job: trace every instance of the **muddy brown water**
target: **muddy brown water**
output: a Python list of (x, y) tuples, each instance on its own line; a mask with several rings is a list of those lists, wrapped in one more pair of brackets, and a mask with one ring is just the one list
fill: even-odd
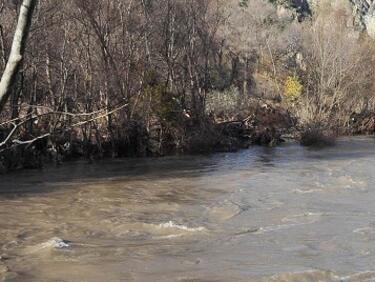
[(24, 171), (0, 177), (0, 281), (168, 281), (375, 281), (375, 138), (348, 138), (340, 140), (335, 147), (317, 150), (304, 148), (292, 143), (275, 148), (256, 147), (239, 152), (204, 156), (106, 161), (93, 164), (77, 163), (35, 171)]

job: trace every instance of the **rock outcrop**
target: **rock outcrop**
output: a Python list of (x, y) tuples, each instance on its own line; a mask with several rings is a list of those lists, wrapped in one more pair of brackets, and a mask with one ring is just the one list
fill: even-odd
[[(354, 27), (358, 30), (362, 31), (366, 31), (370, 37), (375, 38), (375, 0), (333, 0), (328, 3), (335, 9), (351, 7), (351, 13), (352, 18), (347, 21), (352, 22)], [(279, 8), (278, 9), (282, 15), (289, 15), (284, 9), (290, 9), (298, 14), (300, 19), (314, 12), (320, 4), (327, 3), (326, 0), (280, 0), (276, 2)]]
[(365, 29), (370, 37), (375, 38), (375, 1), (373, 0), (350, 0), (353, 6), (353, 10), (354, 20), (355, 24), (363, 29)]

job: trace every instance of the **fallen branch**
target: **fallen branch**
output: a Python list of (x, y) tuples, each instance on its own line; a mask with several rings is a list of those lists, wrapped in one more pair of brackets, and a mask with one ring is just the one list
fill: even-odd
[[(72, 128), (84, 125), (90, 122), (92, 122), (99, 119), (107, 117), (115, 113), (128, 106), (128, 104), (124, 104), (102, 115), (97, 116), (88, 120), (79, 122), (74, 124), (70, 126)], [(4, 124), (10, 123), (14, 126), (13, 128), (6, 138), (0, 143), (0, 147), (2, 147), (6, 145), (10, 140), (18, 128), (23, 124), (32, 119), (35, 119), (42, 116), (46, 115), (47, 114), (43, 114), (38, 116), (29, 118), (30, 119), (25, 120), (18, 124), (14, 123), (15, 120), (0, 124), (0, 126)], [(31, 144), (38, 140), (46, 138), (52, 135), (51, 133), (47, 133), (33, 139), (24, 141), (17, 139), (13, 140), (12, 143), (18, 145), (26, 145)], [(89, 113), (77, 114), (82, 116), (85, 115), (94, 115), (94, 111), (93, 113)], [(96, 113), (100, 112), (102, 111), (96, 111), (98, 112)], [(53, 114), (51, 113), (46, 113), (49, 114)], [(52, 112), (55, 113), (57, 112)]]
[(23, 141), (16, 139), (12, 141), (14, 144), (21, 145), (28, 145), (33, 143), (37, 141), (45, 138), (51, 136), (51, 133), (47, 133), (47, 134), (42, 135), (30, 140), (24, 141)]

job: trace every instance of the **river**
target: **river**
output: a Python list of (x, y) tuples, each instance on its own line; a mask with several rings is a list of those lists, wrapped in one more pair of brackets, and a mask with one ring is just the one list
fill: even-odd
[(362, 137), (340, 139), (335, 147), (309, 150), (291, 142), (275, 148), (255, 147), (235, 153), (225, 153), (206, 156), (193, 156), (105, 161), (89, 164), (81, 162), (0, 176), (0, 281), (35, 281), (39, 282), (88, 281), (278, 281), (375, 281), (375, 139)]

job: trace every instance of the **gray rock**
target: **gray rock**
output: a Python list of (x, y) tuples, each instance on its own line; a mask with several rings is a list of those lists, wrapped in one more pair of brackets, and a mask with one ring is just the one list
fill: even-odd
[(43, 248), (47, 248), (64, 249), (69, 248), (71, 246), (69, 241), (58, 238), (53, 238), (47, 242), (43, 244), (42, 245)]

